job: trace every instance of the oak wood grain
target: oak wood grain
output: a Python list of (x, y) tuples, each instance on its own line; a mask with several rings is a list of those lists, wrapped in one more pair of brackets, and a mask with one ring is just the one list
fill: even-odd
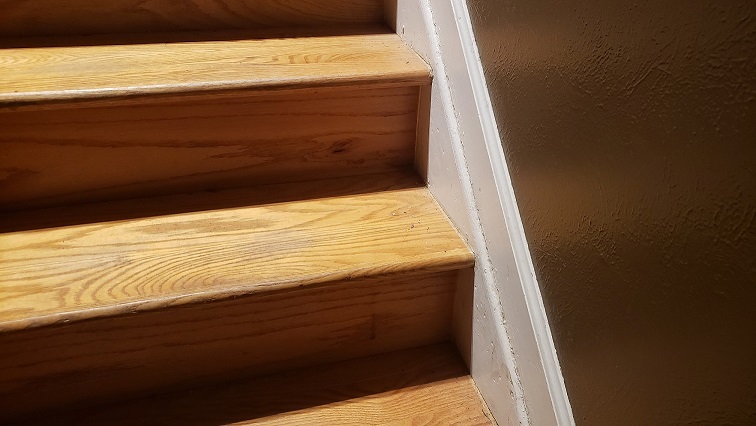
[(187, 94), (227, 91), (308, 88), (349, 84), (422, 85), (430, 82), (430, 68), (398, 36), (385, 29), (369, 27), (360, 34), (334, 34), (325, 30), (313, 30), (293, 37), (287, 32), (261, 39), (257, 33), (225, 32), (215, 40), (207, 34), (197, 35), (202, 40), (192, 41), (191, 35), (183, 35), (182, 41), (164, 42), (143, 42), (140, 36), (128, 36), (99, 45), (67, 46), (65, 40), (58, 39), (59, 46), (35, 47), (12, 47), (0, 49), (0, 63), (4, 67), (0, 77), (0, 107), (16, 107), (21, 105), (123, 98), (152, 95)]
[(0, 36), (25, 36), (170, 31), (281, 26), (328, 25), (351, 23), (380, 23), (383, 19), (383, 0), (320, 0), (316, 1), (298, 0), (187, 0), (183, 1), (157, 0), (148, 2), (137, 0), (114, 0), (91, 2), (84, 2), (77, 0), (0, 0), (0, 14), (3, 18), (3, 24), (0, 28)]
[(418, 94), (418, 87), (359, 87), (325, 88), (293, 92), (153, 101), (141, 104), (55, 109), (36, 111), (0, 112), (0, 211), (44, 206), (149, 196), (261, 184), (373, 173), (411, 167), (414, 155)]
[(383, 173), (340, 177), (278, 184), (252, 185), (242, 188), (213, 191), (200, 191), (137, 199), (127, 199), (73, 206), (59, 206), (29, 210), (9, 211), (0, 211), (0, 234), (4, 233), (87, 224), (128, 220), (213, 210), (235, 209), (268, 204), (276, 204), (307, 200), (314, 200), (417, 188), (426, 186), (414, 170), (393, 170)]
[(377, 425), (393, 424), (432, 425), (493, 425), (490, 413), (478, 393), (462, 362), (448, 344), (428, 346), (262, 377), (215, 387), (206, 387), (88, 409), (50, 415), (38, 418), (36, 424), (52, 419), (57, 422), (85, 425), (123, 425), (130, 424), (151, 425), (174, 424), (192, 425), (227, 424), (296, 425)]
[[(223, 300), (214, 300), (209, 294), (192, 304), (160, 309), (162, 301), (155, 298), (149, 311), (97, 318), (63, 325), (0, 333), (0, 420), (57, 407), (83, 406), (210, 382), (222, 382), (250, 375), (284, 370), (449, 340), (457, 271), (430, 273), (398, 273), (366, 278), (350, 278), (321, 285), (274, 290)], [(294, 243), (281, 239), (278, 244), (287, 245)], [(196, 256), (195, 263), (203, 265), (202, 259)], [(320, 259), (328, 259), (327, 251)], [(281, 268), (283, 278), (287, 268)], [(297, 266), (297, 258), (290, 261)]]
[[(283, 288), (292, 288), (338, 280), (410, 271), (444, 271), (472, 266), (473, 256), (425, 187), (389, 191), (195, 212), (11, 232), (0, 234), (0, 330), (10, 330), (153, 309), (161, 307), (232, 297)], [(288, 191), (280, 186), (263, 187), (251, 191)], [(82, 206), (81, 210), (92, 210), (93, 206)], [(291, 186), (303, 190), (298, 182)], [(328, 185), (327, 181), (310, 183)]]

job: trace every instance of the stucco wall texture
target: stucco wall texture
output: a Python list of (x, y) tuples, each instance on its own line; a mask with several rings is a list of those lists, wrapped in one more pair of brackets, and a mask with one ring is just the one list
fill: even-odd
[(467, 0), (517, 198), (577, 424), (613, 425), (702, 424), (756, 424), (756, 37), (756, 1), (636, 1), (600, 0), (569, 2), (554, 0)]

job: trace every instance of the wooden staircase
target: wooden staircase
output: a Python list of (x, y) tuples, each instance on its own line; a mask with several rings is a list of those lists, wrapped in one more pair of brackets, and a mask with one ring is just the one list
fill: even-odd
[(0, 30), (0, 156), (0, 423), (42, 424), (490, 424), (490, 418), (453, 344), (455, 327), (471, 327), (459, 312), (471, 290), (460, 275), (472, 269), (474, 258), (414, 169), (423, 157), (417, 135), (422, 126), (421, 93), (432, 82), (429, 67), (383, 24), (383, 1), (225, 0), (154, 1), (114, 0), (95, 6), (75, 0), (19, 0), (0, 4), (5, 23)]

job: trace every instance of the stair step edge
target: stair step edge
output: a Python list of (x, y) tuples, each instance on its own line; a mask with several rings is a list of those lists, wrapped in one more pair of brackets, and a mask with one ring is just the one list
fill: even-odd
[(430, 417), (435, 423), (477, 425), (493, 425), (492, 415), (479, 395), (468, 370), (452, 345), (445, 343), (424, 346), (253, 378), (219, 385), (182, 390), (98, 406), (79, 408), (35, 416), (28, 424), (38, 424), (54, 418), (57, 422), (83, 424), (154, 424), (177, 423), (192, 425), (221, 424), (364, 424), (427, 423)]
[[(0, 235), (0, 331), (9, 331), (154, 310), (193, 303), (200, 303), (266, 292), (290, 290), (305, 286), (323, 285), (330, 282), (416, 272), (439, 272), (466, 268), (474, 265), (473, 255), (426, 188), (407, 185), (405, 189), (242, 207), (12, 232)], [(343, 184), (340, 179), (273, 185), (275, 191), (300, 186), (304, 192), (319, 185)], [(223, 191), (232, 196), (241, 191), (267, 191), (270, 186), (255, 189)]]
[(419, 266), (417, 262), (398, 264), (389, 271), (352, 271), (316, 277), (306, 280), (272, 283), (268, 286), (255, 285), (234, 287), (218, 291), (208, 291), (189, 294), (183, 294), (100, 307), (96, 307), (6, 321), (0, 321), (0, 333), (14, 332), (49, 326), (66, 325), (88, 320), (110, 318), (162, 310), (197, 303), (209, 303), (277, 292), (292, 291), (302, 288), (312, 288), (326, 286), (330, 283), (342, 281), (353, 281), (358, 286), (362, 281), (377, 278), (387, 279), (408, 275), (438, 273), (463, 269), (475, 266), (472, 256), (456, 256), (441, 263), (437, 260), (428, 266)]
[[(113, 44), (70, 46), (7, 47), (0, 50), (0, 62), (4, 63), (4, 71), (0, 78), (0, 108), (17, 108), (38, 105), (167, 96), (259, 91), (310, 89), (340, 85), (427, 85), (432, 76), (428, 65), (395, 34), (383, 27), (366, 27), (361, 34), (328, 33), (326, 29), (291, 30), (296, 37), (283, 37), (281, 32), (268, 34), (262, 39), (259, 32), (237, 31), (219, 33), (214, 38), (211, 33), (184, 34), (177, 39), (186, 41), (146, 42), (133, 35), (126, 35), (119, 41), (107, 38)], [(193, 37), (206, 39), (188, 42)], [(57, 39), (56, 43), (65, 44), (64, 40)]]

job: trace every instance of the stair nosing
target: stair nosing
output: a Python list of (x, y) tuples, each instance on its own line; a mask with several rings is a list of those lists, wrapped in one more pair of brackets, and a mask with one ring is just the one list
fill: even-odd
[(56, 326), (72, 324), (85, 321), (111, 318), (158, 311), (201, 303), (212, 303), (256, 295), (291, 291), (302, 288), (327, 287), (329, 283), (341, 281), (354, 281), (357, 286), (361, 281), (376, 278), (388, 278), (408, 275), (440, 273), (474, 267), (474, 260), (471, 256), (465, 260), (449, 261), (443, 264), (427, 267), (417, 267), (416, 263), (408, 262), (388, 272), (351, 271), (339, 274), (319, 276), (310, 280), (300, 280), (283, 283), (276, 283), (268, 288), (260, 284), (232, 287), (222, 290), (190, 293), (173, 295), (104, 306), (77, 310), (7, 321), (0, 321), (0, 334)]
[[(303, 89), (349, 85), (426, 85), (431, 79), (430, 69), (397, 35), (387, 32), (331, 36), (318, 34), (309, 37), (202, 41), (175, 43), (176, 49), (167, 48), (160, 43), (128, 45), (28, 47), (0, 49), (0, 58), (4, 55), (8, 71), (3, 80), (6, 89), (0, 91), (0, 110), (38, 105), (181, 95), (192, 95), (219, 92), (242, 92)], [(41, 91), (37, 86), (25, 87), (27, 82), (52, 82)], [(124, 70), (115, 68), (117, 64), (128, 64), (131, 57), (139, 63)], [(274, 53), (289, 46), (301, 56), (288, 56), (291, 52)], [(345, 41), (329, 46), (329, 37), (342, 37)], [(140, 65), (146, 68), (144, 78), (140, 78), (136, 70)], [(380, 62), (362, 64), (365, 56)], [(381, 60), (393, 63), (392, 67), (379, 66)], [(94, 69), (89, 75), (79, 68)], [(164, 73), (149, 71), (166, 67)], [(318, 67), (324, 67), (325, 73), (318, 73)], [(19, 64), (14, 72), (14, 61)]]
[[(405, 197), (409, 200), (431, 200), (426, 202), (432, 203), (433, 207), (423, 207), (425, 213), (418, 213), (418, 217), (428, 219), (435, 215), (434, 222), (428, 222), (429, 226), (434, 226), (432, 233), (435, 245), (428, 249), (420, 248), (425, 246), (420, 244), (428, 244), (422, 233), (413, 236), (413, 254), (411, 258), (403, 254), (398, 257), (390, 251), (387, 258), (378, 260), (349, 260), (354, 259), (348, 251), (345, 258), (338, 254), (334, 258), (328, 258), (329, 262), (342, 263), (338, 268), (330, 268), (319, 263), (319, 256), (314, 260), (307, 260), (303, 262), (313, 262), (314, 268), (310, 271), (306, 270), (298, 275), (271, 278), (271, 270), (263, 268), (262, 270), (251, 269), (247, 266), (237, 266), (244, 258), (239, 255), (233, 261), (231, 269), (224, 269), (217, 273), (232, 271), (236, 275), (213, 275), (213, 271), (207, 272), (204, 268), (190, 273), (197, 274), (193, 280), (210, 277), (218, 277), (225, 281), (203, 287), (199, 285), (193, 288), (183, 290), (180, 286), (175, 288), (170, 286), (165, 289), (158, 287), (143, 293), (132, 294), (120, 301), (113, 297), (102, 297), (101, 291), (116, 291), (120, 289), (128, 289), (136, 285), (140, 286), (140, 280), (148, 280), (140, 275), (129, 273), (121, 278), (124, 268), (133, 268), (141, 274), (144, 270), (150, 281), (143, 282), (172, 282), (177, 279), (175, 272), (168, 271), (168, 275), (162, 275), (161, 269), (154, 269), (162, 263), (155, 264), (153, 259), (160, 259), (164, 254), (152, 254), (150, 250), (161, 250), (159, 245), (154, 249), (149, 245), (142, 248), (137, 247), (137, 251), (125, 251), (123, 256), (137, 256), (125, 258), (130, 262), (116, 268), (101, 266), (103, 262), (108, 262), (119, 253), (106, 253), (104, 259), (97, 257), (92, 258), (93, 265), (101, 265), (96, 267), (93, 284), (78, 284), (77, 277), (79, 281), (89, 276), (76, 272), (70, 272), (70, 268), (74, 267), (78, 269), (86, 265), (78, 266), (74, 263), (59, 269), (60, 273), (73, 274), (69, 284), (58, 278), (36, 280), (34, 285), (43, 285), (47, 287), (39, 297), (47, 297), (46, 302), (48, 307), (41, 308), (35, 312), (21, 313), (10, 315), (5, 319), (0, 321), (0, 333), (81, 321), (96, 318), (103, 318), (164, 309), (190, 304), (224, 300), (262, 293), (295, 290), (301, 287), (323, 286), (330, 282), (370, 279), (376, 277), (382, 277), (420, 273), (427, 273), (442, 272), (467, 268), (473, 266), (474, 258), (472, 253), (435, 202), (426, 187), (417, 187), (388, 192), (397, 192), (393, 200), (399, 200)], [(394, 235), (382, 239), (382, 243), (375, 243), (384, 250), (389, 250), (392, 245), (398, 243), (390, 242), (398, 238), (403, 248), (406, 243), (403, 228), (416, 219), (411, 219), (405, 214), (403, 218), (399, 217), (391, 224), (381, 225), (371, 225), (360, 222), (356, 224), (334, 225), (342, 232), (353, 232), (349, 230), (360, 230), (363, 234), (366, 229), (393, 229)], [(62, 303), (51, 296), (50, 289), (53, 284), (57, 285), (74, 285), (77, 291), (95, 291), (83, 303), (78, 300), (63, 302), (69, 304), (62, 308), (49, 308), (51, 302)], [(354, 244), (362, 245), (364, 248), (358, 249), (358, 259), (364, 259), (360, 256), (369, 256), (371, 248), (365, 248), (368, 241), (360, 235), (345, 237), (341, 237), (336, 246), (334, 242), (327, 243), (324, 247), (327, 254), (336, 249), (339, 254), (343, 250), (340, 244), (347, 244), (351, 250), (355, 250)], [(116, 226), (121, 227), (119, 232), (128, 234), (131, 229), (140, 229), (140, 225), (155, 225), (147, 222), (152, 218), (144, 219), (131, 219), (124, 222), (107, 222), (108, 226)], [(77, 235), (77, 232), (101, 232), (94, 228), (95, 224), (76, 225), (72, 227), (52, 228), (51, 232), (65, 232), (57, 235), (50, 241), (57, 241), (58, 235), (68, 235), (69, 228)], [(23, 260), (9, 260), (9, 268), (18, 268), (41, 267), (45, 265), (45, 261)], [(199, 250), (197, 253), (202, 253), (226, 241), (208, 242), (194, 240), (189, 246)], [(373, 200), (380, 203), (387, 192), (378, 192), (379, 195), (367, 194), (358, 194), (358, 201), (363, 202)], [(76, 260), (83, 257), (85, 262), (89, 262), (90, 246), (83, 246), (82, 252), (76, 252), (68, 255), (70, 259)], [(217, 220), (216, 214), (223, 214), (224, 210), (208, 210), (207, 215), (203, 212), (191, 213), (200, 215), (211, 221)], [(321, 250), (318, 242), (311, 242), (312, 247), (302, 252), (303, 259), (308, 259), (312, 257), (313, 250)], [(448, 239), (447, 235), (452, 236), (458, 241), (449, 243), (449, 250), (443, 248), (439, 244), (439, 237)], [(115, 279), (121, 279), (120, 283), (114, 286), (108, 281), (102, 281), (104, 274), (108, 275), (112, 273), (117, 274)], [(46, 230), (31, 230), (7, 233), (14, 238), (25, 238), (26, 232), (46, 232)], [(184, 213), (180, 213), (176, 215), (167, 215), (167, 219), (161, 223), (170, 224), (175, 223), (182, 224), (186, 222), (172, 222), (171, 219), (176, 219)], [(219, 254), (210, 250), (209, 266), (217, 263)], [(256, 241), (256, 233), (243, 233), (249, 241)], [(8, 288), (10, 292), (22, 290), (17, 284), (13, 284)], [(153, 245), (164, 241), (165, 236), (162, 233)], [(6, 297), (6, 305), (11, 313), (13, 309), (12, 302), (8, 302)], [(178, 258), (179, 265), (186, 263), (187, 259)], [(244, 244), (245, 250), (258, 250), (261, 248), (249, 248)], [(6, 269), (6, 274), (13, 274), (12, 269)], [(10, 282), (18, 282), (19, 277), (14, 277)], [(21, 307), (27, 306), (29, 302), (22, 302)], [(261, 232), (279, 232), (274, 229), (269, 231), (264, 230)], [(102, 243), (91, 247), (102, 248)], [(309, 203), (313, 200), (302, 200), (303, 203)], [(266, 253), (258, 262), (268, 257)], [(53, 257), (54, 262), (59, 262), (58, 257)], [(231, 238), (240, 238), (234, 233)], [(418, 228), (415, 233), (425, 231)], [(401, 191), (414, 191), (407, 194)], [(0, 280), (0, 289), (2, 289), (2, 280)], [(102, 283), (109, 283), (104, 288)], [(238, 284), (246, 280), (250, 282)], [(38, 241), (48, 241), (44, 238)], [(49, 253), (43, 250), (42, 254)], [(237, 216), (231, 215), (229, 219)], [(353, 202), (350, 197), (348, 202)], [(145, 258), (145, 253), (150, 256)], [(285, 262), (290, 261), (286, 257)], [(25, 295), (21, 294), (22, 300)], [(380, 198), (371, 198), (375, 196)]]

